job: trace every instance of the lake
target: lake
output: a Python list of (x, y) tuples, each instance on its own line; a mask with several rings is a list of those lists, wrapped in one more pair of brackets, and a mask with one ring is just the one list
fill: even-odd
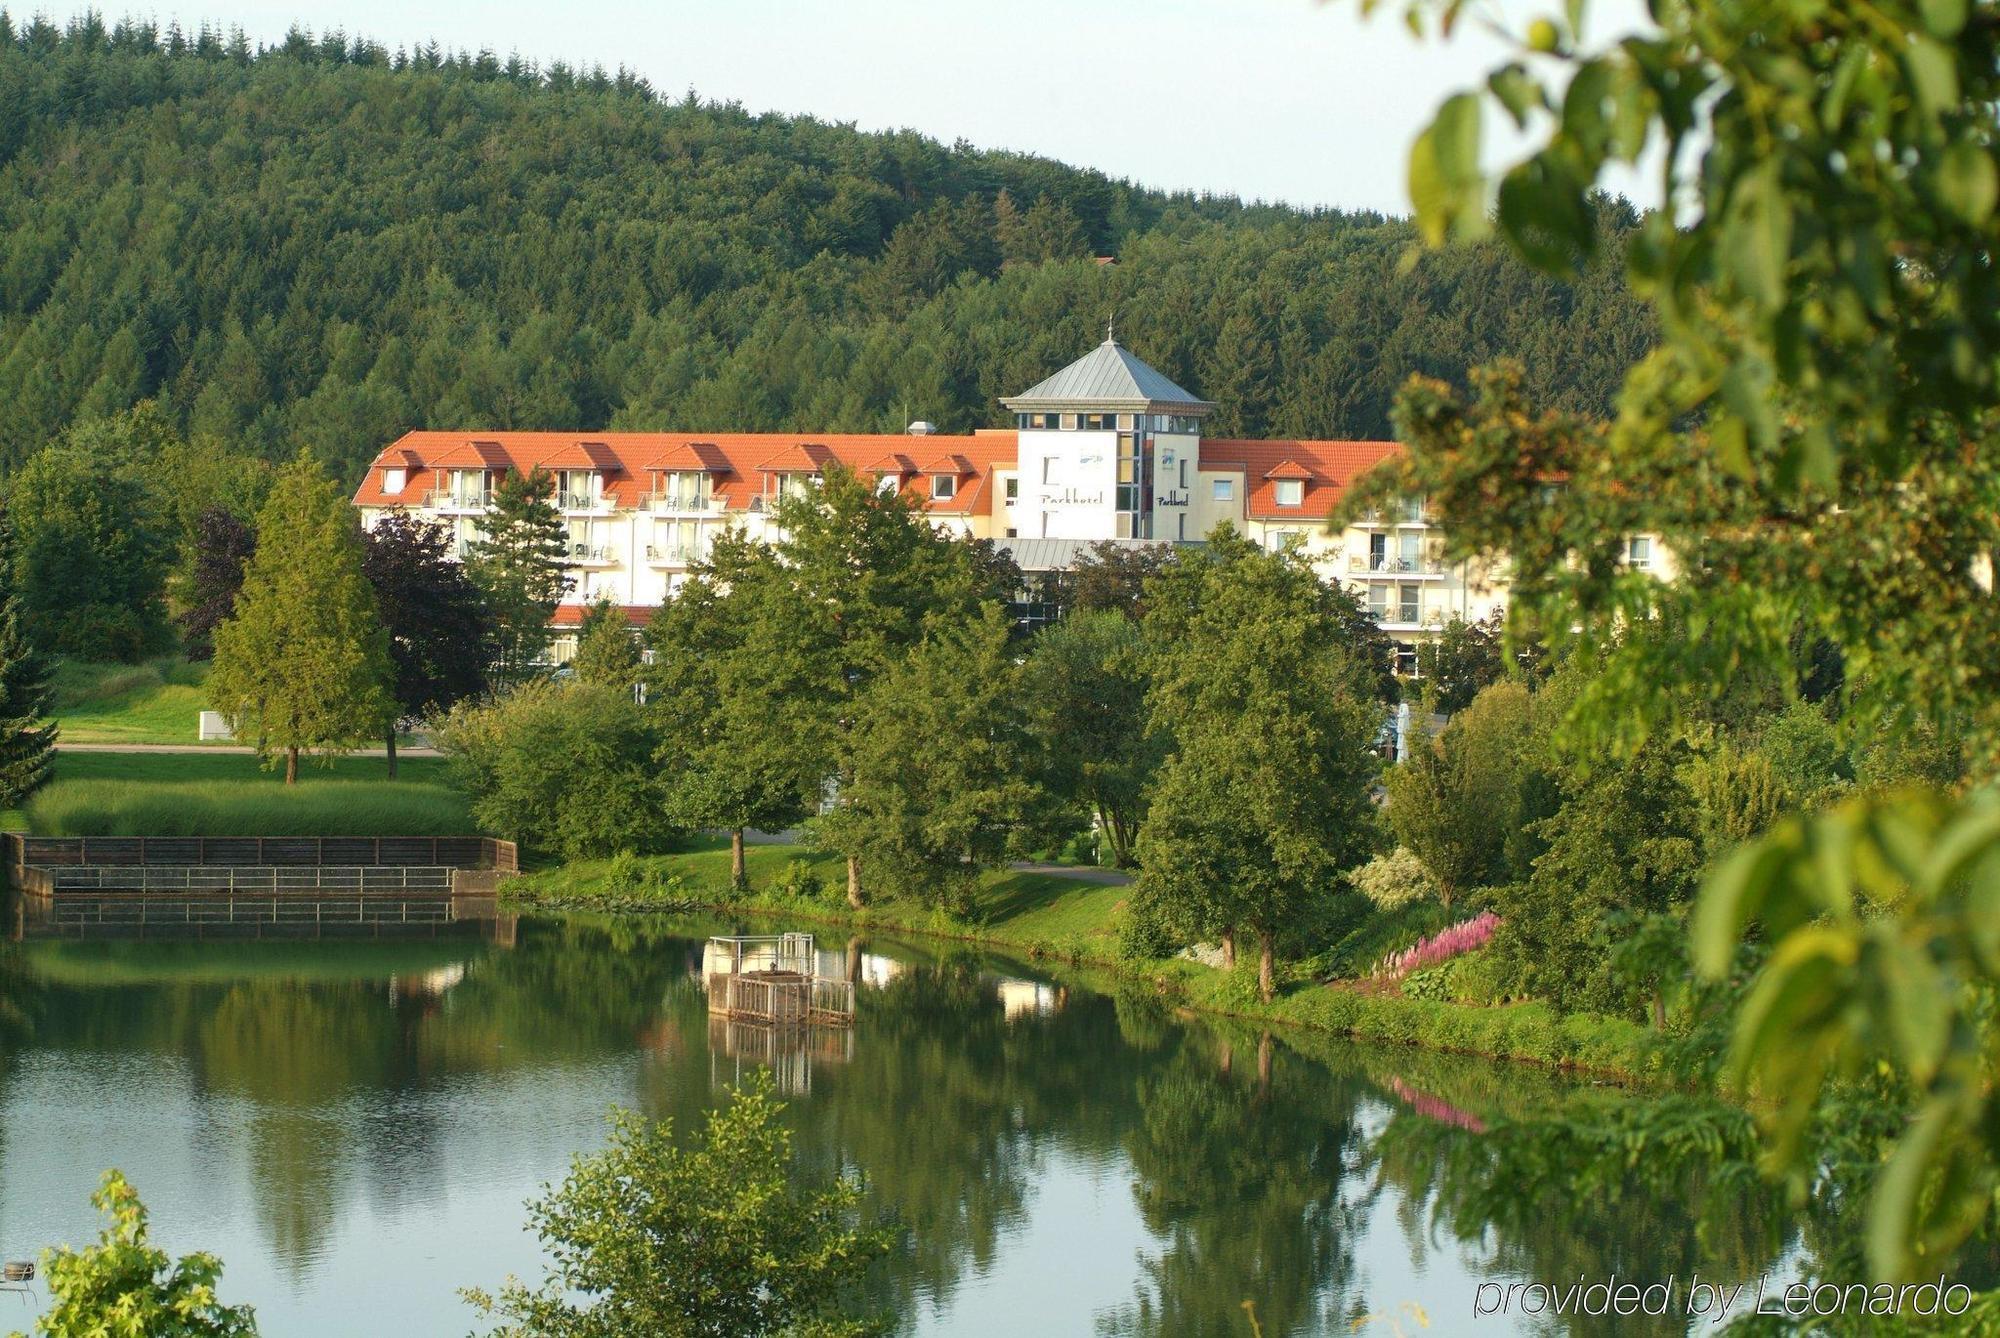
[[(224, 1299), (254, 1303), (266, 1335), (456, 1334), (478, 1327), (455, 1289), (540, 1273), (522, 1206), (578, 1152), (600, 1146), (614, 1104), (690, 1125), (744, 1072), (772, 1064), (808, 1168), (857, 1168), (909, 1235), (872, 1287), (910, 1334), (1247, 1334), (1249, 1299), (1266, 1335), (1369, 1332), (1470, 1332), (1480, 1284), (1677, 1277), (1741, 1281), (1784, 1268), (1794, 1246), (1755, 1220), (1717, 1222), (1686, 1202), (1584, 1200), (1550, 1184), (1521, 1187), (1533, 1210), (1498, 1226), (1444, 1178), (1495, 1119), (1629, 1097), (1590, 1092), (1536, 1069), (1245, 1028), (1177, 1014), (1146, 991), (937, 946), (821, 939), (821, 947), (855, 954), (858, 1025), (775, 1048), (769, 1032), (710, 1019), (698, 970), (706, 925), (637, 919), (523, 918), (499, 938), (392, 943), (0, 943), (0, 1258), (95, 1236), (89, 1197), (104, 1167), (122, 1168), (143, 1196), (163, 1246), (221, 1255)], [(1479, 1320), (1476, 1332), (1682, 1332), (1683, 1322), (1537, 1320), (1517, 1315)], [(0, 1294), (0, 1331), (28, 1323), (29, 1309)]]

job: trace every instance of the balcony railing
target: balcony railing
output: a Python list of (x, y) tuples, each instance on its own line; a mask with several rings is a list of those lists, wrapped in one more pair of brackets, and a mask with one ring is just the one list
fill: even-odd
[(1426, 557), (1406, 558), (1396, 554), (1371, 552), (1365, 555), (1352, 556), (1349, 561), (1350, 571), (1356, 573), (1363, 572), (1406, 575), (1441, 575), (1444, 570), (1442, 564)]
[(706, 494), (656, 493), (645, 498), (642, 504), (644, 509), (652, 514), (673, 515), (707, 515), (720, 514), (726, 509), (722, 498)]
[(647, 546), (645, 551), (647, 560), (650, 564), (666, 566), (688, 566), (699, 559), (695, 548), (673, 545), (667, 546)]
[(556, 495), (557, 508), (564, 511), (600, 511), (612, 509), (611, 499), (605, 496), (586, 493), (559, 491)]
[(424, 496), (424, 506), (428, 509), (441, 511), (450, 510), (466, 511), (487, 509), (492, 503), (491, 490), (478, 491), (434, 490)]
[(612, 551), (608, 546), (577, 543), (571, 543), (570, 548), (570, 561), (579, 564), (600, 564), (609, 563), (614, 560)]

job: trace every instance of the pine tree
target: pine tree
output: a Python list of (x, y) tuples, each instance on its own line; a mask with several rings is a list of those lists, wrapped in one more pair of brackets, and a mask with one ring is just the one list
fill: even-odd
[(296, 782), (300, 751), (331, 754), (386, 730), (395, 715), (386, 638), (363, 566), (362, 535), (352, 506), (313, 458), (303, 455), (282, 470), (258, 521), (259, 542), (231, 617), (216, 630), (214, 667), (207, 684), (213, 706), (242, 728), (254, 723), (257, 750), (268, 766), (282, 752), (287, 784)]
[(45, 719), (52, 695), (49, 662), (28, 640), (22, 626), (20, 601), (14, 595), (10, 578), (13, 556), (12, 529), (5, 508), (0, 506), (0, 808), (15, 808), (50, 778), (58, 727)]
[(470, 563), (471, 576), (484, 594), (495, 625), (498, 652), (495, 677), (503, 683), (519, 683), (530, 676), (548, 646), (550, 622), (571, 580), (566, 568), (567, 534), (552, 497), (552, 480), (546, 471), (538, 468), (525, 475), (510, 470), (494, 491), (492, 506), (483, 519), (484, 536), (473, 545)]

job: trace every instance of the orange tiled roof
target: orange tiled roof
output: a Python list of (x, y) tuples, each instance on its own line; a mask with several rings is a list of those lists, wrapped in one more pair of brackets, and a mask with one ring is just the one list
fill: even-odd
[[(1271, 440), (1204, 439), (1201, 445), (1201, 469), (1213, 470), (1234, 466), (1242, 468), (1246, 476), (1245, 515), (1250, 520), (1324, 520), (1354, 481), (1371, 468), (1401, 451), (1399, 443), (1381, 441)], [(1276, 482), (1289, 477), (1302, 480), (1302, 504), (1281, 507), (1276, 501)]]
[[(648, 494), (658, 472), (705, 470), (712, 475), (711, 491), (727, 509), (743, 510), (766, 489), (765, 472), (813, 472), (836, 460), (861, 473), (891, 457), (907, 458), (911, 440), (907, 434), (681, 433), (643, 432), (503, 432), (478, 434), (442, 431), (412, 431), (380, 451), (353, 498), (358, 505), (377, 507), (417, 505), (441, 483), (433, 475), (439, 468), (483, 468), (498, 471), (561, 467), (550, 463), (589, 442), (616, 462), (616, 472), (607, 469), (603, 495), (616, 507), (636, 507)], [(925, 452), (944, 451), (964, 459), (975, 479), (963, 481), (954, 499), (929, 503), (932, 511), (969, 515), (984, 494), (984, 478), (995, 466), (1010, 467), (1015, 459), (1016, 435), (1011, 430), (924, 438)], [(405, 487), (395, 495), (383, 491), (383, 471), (393, 466), (407, 469)]]
[[(589, 606), (577, 603), (559, 604), (549, 625), (557, 627), (579, 627)], [(621, 605), (622, 610), (629, 625), (634, 628), (644, 628), (656, 610), (654, 606), (644, 605)]]
[(902, 476), (916, 473), (917, 469), (913, 458), (901, 452), (891, 452), (870, 466), (868, 472), (880, 475), (893, 475)]

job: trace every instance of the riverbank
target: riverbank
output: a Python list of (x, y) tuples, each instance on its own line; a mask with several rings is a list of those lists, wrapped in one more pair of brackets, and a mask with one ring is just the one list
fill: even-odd
[(751, 890), (731, 891), (727, 842), (715, 842), (681, 854), (626, 860), (581, 862), (532, 872), (510, 885), (509, 900), (536, 909), (671, 911), (695, 903), (732, 914), (767, 916), (842, 928), (954, 940), (1111, 972), (1193, 1011), (1320, 1030), (1362, 1039), (1574, 1070), (1621, 1083), (1650, 1085), (1670, 1080), (1664, 1045), (1652, 1031), (1624, 1020), (1590, 1015), (1559, 1015), (1536, 1001), (1489, 1007), (1371, 994), (1305, 982), (1291, 984), (1267, 1005), (1256, 997), (1253, 966), (1228, 973), (1185, 960), (1129, 959), (1119, 952), (1119, 922), (1129, 888), (1090, 882), (1056, 871), (997, 871), (982, 876), (970, 918), (888, 898), (854, 911), (839, 896), (841, 865), (837, 857), (783, 845), (751, 846), (746, 855)]

